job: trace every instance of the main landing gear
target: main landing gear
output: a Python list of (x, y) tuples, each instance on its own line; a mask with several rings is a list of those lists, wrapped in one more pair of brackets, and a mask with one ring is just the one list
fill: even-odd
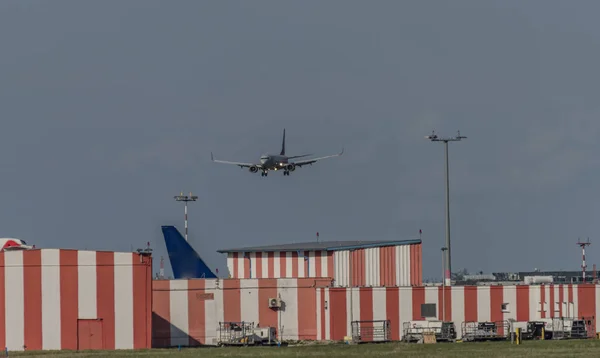
[[(261, 174), (262, 177), (264, 177), (268, 176), (268, 171), (262, 171)], [(290, 171), (286, 170), (284, 170), (283, 173), (284, 176), (288, 176), (290, 175)]]

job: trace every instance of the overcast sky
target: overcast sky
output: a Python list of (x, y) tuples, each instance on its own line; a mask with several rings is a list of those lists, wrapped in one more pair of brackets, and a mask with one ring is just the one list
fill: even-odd
[[(0, 236), (21, 238), (40, 247), (128, 251), (150, 242), (156, 253), (155, 267), (166, 252), (160, 225), (176, 225), (183, 233), (183, 205), (173, 199), (180, 191), (193, 192), (201, 198), (189, 208), (190, 241), (211, 267), (226, 273), (225, 258), (217, 249), (315, 240), (317, 230), (322, 240), (384, 240), (416, 238), (423, 229), (424, 278), (441, 277), (441, 247), (444, 243), (444, 178), (443, 145), (423, 139), (434, 129), (441, 135), (454, 135), (457, 129), (469, 139), (450, 145), (451, 203), (453, 269), (490, 272), (541, 269), (580, 269), (581, 253), (576, 239), (590, 237), (587, 262), (600, 264), (599, 216), (600, 133), (600, 3), (592, 1), (471, 1), (297, 1), (95, 1), (18, 1), (0, 1)], [(283, 127), (287, 129), (287, 154), (330, 155), (345, 147), (344, 156), (296, 170), (290, 177), (272, 172), (267, 179), (234, 166), (211, 163), (210, 152), (224, 160), (257, 161), (262, 152), (279, 152)]]

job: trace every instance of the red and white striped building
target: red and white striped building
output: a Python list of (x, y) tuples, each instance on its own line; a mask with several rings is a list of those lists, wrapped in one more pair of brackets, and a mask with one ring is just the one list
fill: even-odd
[(386, 286), (407, 286), (422, 285), (422, 251), (421, 240), (406, 240), (404, 241), (349, 241), (319, 242), (221, 250), (217, 252), (227, 253), (227, 265), (231, 278), (243, 279), (256, 278), (333, 278), (335, 287), (369, 286), (373, 287)]
[(151, 257), (133, 253), (124, 253), (50, 249), (34, 249), (0, 252), (0, 347), (6, 347), (10, 351), (28, 350), (127, 349), (151, 348)]
[[(600, 331), (596, 318), (600, 313), (600, 305), (595, 304), (600, 297), (600, 285), (587, 284), (568, 285), (455, 286), (446, 288), (444, 297), (442, 287), (365, 287), (346, 288), (331, 287), (329, 280), (303, 278), (299, 279), (280, 279), (170, 280), (154, 281), (153, 291), (154, 311), (153, 342), (155, 347), (213, 344), (217, 334), (218, 321), (247, 321), (263, 326), (274, 326), (281, 340), (340, 340), (351, 334), (351, 321), (390, 320), (392, 340), (401, 340), (403, 323), (413, 320), (441, 319), (444, 305), (446, 320), (454, 321), (460, 339), (462, 321), (499, 321), (513, 319), (524, 322), (541, 318), (562, 317), (584, 317), (593, 321), (596, 331)], [(421, 304), (436, 304), (437, 317), (421, 317)], [(268, 299), (278, 297), (285, 303), (285, 310), (269, 309)]]
[[(143, 254), (50, 249), (38, 249), (0, 252), (0, 347), (16, 350), (137, 349), (154, 347), (211, 345), (215, 343), (219, 321), (248, 321), (260, 326), (274, 326), (281, 340), (340, 340), (351, 334), (351, 321), (390, 320), (392, 340), (402, 339), (404, 323), (414, 320), (445, 318), (455, 323), (460, 337), (462, 323), (466, 321), (497, 321), (513, 319), (521, 321), (555, 317), (591, 318), (595, 331), (600, 331), (597, 318), (599, 313), (600, 285), (591, 284), (571, 285), (532, 285), (456, 286), (444, 288), (415, 285), (398, 285), (398, 279), (406, 275), (402, 261), (408, 259), (408, 277), (420, 281), (420, 243), (402, 246), (360, 247), (343, 250), (331, 250), (335, 269), (321, 272), (321, 276), (333, 272), (336, 276), (336, 254), (347, 255), (348, 269), (342, 267), (337, 274), (338, 280), (348, 274), (348, 281), (336, 284), (332, 277), (164, 280), (151, 280), (151, 257)], [(423, 317), (425, 303), (435, 305), (435, 317)], [(269, 308), (269, 300), (276, 297), (283, 302), (283, 309)], [(266, 273), (275, 275), (275, 260), (269, 263), (267, 254)], [(296, 271), (292, 266), (291, 275), (299, 276), (302, 266), (297, 262)], [(367, 268), (369, 262), (378, 263), (379, 270)], [(265, 272), (259, 262), (255, 272)], [(309, 277), (310, 261), (304, 268)], [(395, 264), (393, 271), (382, 266)]]

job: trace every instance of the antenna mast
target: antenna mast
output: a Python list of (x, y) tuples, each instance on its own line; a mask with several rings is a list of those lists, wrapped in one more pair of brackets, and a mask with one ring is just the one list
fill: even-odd
[(582, 272), (582, 278), (584, 283), (585, 283), (586, 273), (586, 266), (587, 268), (585, 261), (585, 247), (591, 245), (591, 244), (588, 236), (587, 242), (580, 242), (582, 241), (578, 239), (577, 245), (581, 247), (582, 251), (582, 266), (581, 264)]
[(164, 279), (164, 257), (161, 256), (160, 264), (159, 277), (160, 279)]

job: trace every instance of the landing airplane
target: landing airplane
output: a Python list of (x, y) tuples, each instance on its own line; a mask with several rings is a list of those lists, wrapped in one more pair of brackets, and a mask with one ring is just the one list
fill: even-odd
[(212, 151), (211, 154), (211, 159), (213, 162), (237, 165), (243, 168), (249, 168), (250, 173), (255, 173), (261, 170), (261, 176), (266, 177), (269, 170), (277, 171), (282, 170), (284, 176), (289, 176), (290, 172), (294, 171), (297, 167), (301, 167), (305, 165), (311, 165), (320, 160), (328, 158), (341, 156), (344, 151), (343, 147), (341, 152), (337, 154), (304, 160), (296, 161), (290, 161), (290, 159), (303, 158), (312, 154), (308, 154), (293, 156), (286, 156), (285, 151), (285, 128), (283, 131), (283, 138), (281, 151), (279, 155), (266, 153), (260, 156), (260, 164), (252, 163), (233, 162), (229, 161), (215, 160)]

